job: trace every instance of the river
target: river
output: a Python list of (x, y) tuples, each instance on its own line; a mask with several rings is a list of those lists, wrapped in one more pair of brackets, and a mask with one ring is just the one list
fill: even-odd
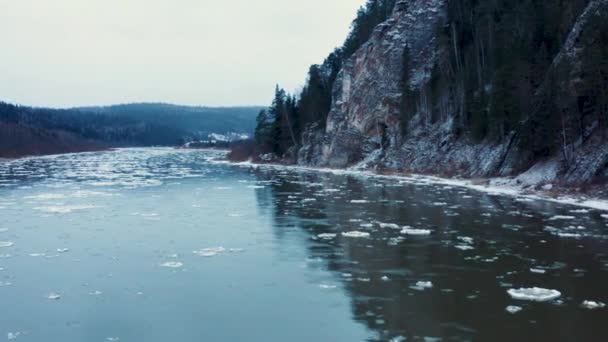
[[(255, 167), (214, 162), (218, 152), (147, 148), (51, 156), (0, 162), (0, 341), (189, 341), (608, 341), (608, 310), (601, 305), (608, 302), (608, 217), (605, 212), (561, 204), (501, 195), (431, 183), (423, 178), (395, 179), (277, 167)], [(517, 289), (535, 287), (546, 289), (536, 293)]]

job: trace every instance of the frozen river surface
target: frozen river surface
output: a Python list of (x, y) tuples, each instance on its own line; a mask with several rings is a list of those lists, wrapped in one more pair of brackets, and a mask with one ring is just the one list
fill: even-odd
[(162, 149), (124, 149), (113, 151), (34, 158), (0, 163), (0, 340), (81, 342), (112, 341), (607, 341), (608, 336), (608, 235), (608, 213), (430, 183), (422, 178), (394, 179), (286, 168), (236, 166), (213, 162), (214, 152)]

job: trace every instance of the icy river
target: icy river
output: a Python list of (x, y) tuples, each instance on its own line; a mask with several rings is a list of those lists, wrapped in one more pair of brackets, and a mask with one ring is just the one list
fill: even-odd
[(218, 153), (167, 149), (123, 149), (112, 151), (0, 161), (0, 340), (81, 342), (110, 341), (607, 341), (608, 336), (608, 261), (608, 212), (435, 184), (423, 178), (396, 179), (298, 169), (225, 164), (214, 161)]

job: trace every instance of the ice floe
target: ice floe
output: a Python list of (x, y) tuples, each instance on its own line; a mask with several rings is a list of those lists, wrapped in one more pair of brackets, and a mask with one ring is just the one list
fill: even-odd
[(319, 287), (322, 289), (334, 289), (338, 287), (335, 285), (324, 284), (320, 284)]
[(170, 261), (171, 262), (166, 262), (161, 264), (160, 266), (162, 267), (169, 268), (179, 268), (183, 267), (184, 264), (182, 262)]
[(227, 250), (223, 247), (213, 247), (211, 248), (207, 248), (201, 249), (197, 251), (193, 251), (193, 255), (194, 254), (201, 257), (213, 257), (225, 252)]
[(15, 244), (11, 241), (0, 241), (0, 248), (6, 248), (11, 247)]
[(395, 229), (400, 229), (402, 228), (398, 225), (393, 223), (379, 223), (379, 226), (384, 229), (386, 228)]
[(317, 237), (321, 239), (328, 240), (334, 239), (337, 235), (338, 234), (330, 233), (321, 233), (323, 234), (318, 234)]
[(362, 204), (369, 203), (369, 201), (365, 200), (351, 200), (350, 203), (357, 204)]
[(550, 221), (565, 220), (571, 220), (577, 218), (573, 216), (561, 215), (557, 215), (552, 217), (546, 220)]
[(540, 302), (551, 301), (561, 297), (561, 292), (551, 289), (547, 289), (534, 287), (532, 288), (528, 288), (510, 289), (506, 292), (514, 299), (519, 300), (523, 300)]
[(455, 245), (454, 247), (460, 250), (465, 251), (474, 250), (475, 248), (473, 246), (464, 244), (457, 244), (459, 245)]
[(416, 229), (409, 226), (404, 226), (401, 231), (401, 234), (410, 235), (416, 235), (420, 236), (429, 235), (433, 232), (431, 230), (423, 229)]
[(61, 297), (61, 295), (57, 293), (51, 292), (53, 293), (48, 294), (47, 298), (51, 300), (59, 300)]
[(10, 340), (14, 340), (18, 338), (21, 334), (21, 332), (8, 332), (7, 335), (7, 339)]
[(541, 274), (545, 274), (546, 272), (546, 270), (538, 268), (530, 268), (530, 272), (532, 273)]
[(75, 211), (79, 211), (84, 210), (98, 208), (94, 205), (55, 205), (53, 206), (47, 206), (35, 207), (34, 210), (40, 211), (45, 213), (64, 214), (71, 213)]
[(581, 304), (581, 307), (592, 310), (606, 307), (606, 304), (601, 302), (586, 300)]
[(342, 236), (346, 237), (355, 238), (365, 238), (370, 237), (370, 233), (358, 231), (352, 231), (348, 232), (344, 232), (343, 231)]
[(513, 314), (515, 314), (523, 310), (523, 308), (518, 306), (514, 306), (510, 305), (512, 306), (507, 306), (505, 310), (510, 313)]
[(0, 287), (7, 287), (12, 285), (12, 283), (11, 282), (1, 281), (0, 282)]
[(58, 248), (56, 249), (57, 253), (65, 253), (69, 252), (69, 248)]
[(427, 289), (430, 289), (434, 287), (433, 283), (430, 281), (419, 281), (414, 285), (409, 288), (415, 289), (413, 290), (423, 291)]

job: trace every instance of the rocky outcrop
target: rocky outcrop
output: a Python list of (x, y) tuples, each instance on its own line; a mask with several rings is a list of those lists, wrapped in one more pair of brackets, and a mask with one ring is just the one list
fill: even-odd
[[(515, 176), (539, 169), (547, 174), (540, 178), (544, 182), (587, 183), (604, 176), (608, 162), (608, 144), (598, 123), (589, 124), (587, 139), (564, 139), (563, 148), (551, 154), (542, 155), (527, 146), (528, 142), (521, 137), (523, 131), (534, 135), (535, 113), (524, 113), (528, 119), (518, 128), (506, 133), (502, 139), (476, 141), (460, 129), (459, 121), (463, 116), (464, 93), (458, 84), (445, 84), (439, 88), (433, 85), (433, 70), (450, 68), (450, 56), (457, 47), (440, 43), (439, 30), (450, 30), (447, 0), (412, 0), (398, 2), (390, 19), (377, 27), (368, 42), (346, 61), (334, 86), (332, 106), (325, 129), (310, 126), (303, 136), (303, 145), (298, 152), (298, 163), (326, 167), (380, 169), (466, 177)], [(563, 92), (575, 100), (585, 96), (585, 75), (588, 71), (583, 65), (585, 51), (595, 44), (604, 44), (599, 40), (594, 20), (598, 18), (608, 19), (608, 0), (592, 0), (572, 25), (570, 33), (544, 76), (547, 80), (533, 95), (540, 107), (549, 92), (555, 93), (555, 83), (550, 83), (548, 79), (559, 78), (557, 94)], [(406, 96), (414, 96), (415, 109), (404, 123), (402, 107)], [(491, 80), (482, 86), (484, 91), (492, 92), (493, 85)], [(408, 54), (408, 70), (404, 70), (404, 53)], [(551, 164), (553, 172), (547, 173), (545, 168), (539, 166)], [(407, 134), (403, 134), (403, 125), (407, 125)], [(555, 116), (545, 120), (558, 120)]]

